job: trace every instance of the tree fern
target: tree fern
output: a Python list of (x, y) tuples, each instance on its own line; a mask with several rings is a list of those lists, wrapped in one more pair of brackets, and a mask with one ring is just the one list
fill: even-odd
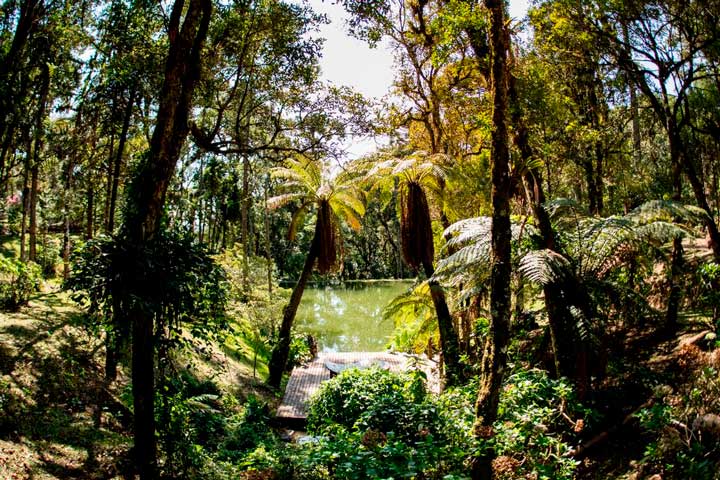
[(383, 319), (393, 321), (396, 328), (392, 342), (394, 347), (401, 350), (411, 350), (418, 353), (424, 351), (428, 341), (433, 341), (436, 346), (438, 344), (437, 323), (434, 307), (427, 282), (423, 282), (397, 297), (387, 305), (383, 312)]

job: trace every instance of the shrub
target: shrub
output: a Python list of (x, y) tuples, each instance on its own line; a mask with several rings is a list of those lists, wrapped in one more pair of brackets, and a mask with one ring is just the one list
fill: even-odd
[(62, 261), (61, 256), (62, 244), (57, 238), (47, 237), (49, 238), (44, 238), (42, 243), (38, 245), (37, 260), (44, 276), (48, 278), (53, 278), (56, 274), (56, 265)]
[[(570, 443), (594, 415), (592, 411), (585, 409), (577, 402), (570, 382), (566, 379), (550, 379), (545, 371), (534, 369), (516, 372), (507, 378), (501, 394), (497, 420), (493, 427), (495, 434), (492, 440), (496, 452), (505, 468), (495, 470), (499, 479), (529, 478), (548, 479), (573, 479), (576, 464), (574, 460), (563, 455), (570, 450)], [(445, 435), (455, 443), (472, 450), (475, 439), (471, 436), (474, 419), (474, 405), (477, 398), (478, 384), (473, 382), (469, 385), (447, 391), (441, 396), (440, 400)]]
[(39, 290), (41, 279), (41, 274), (40, 267), (36, 264), (32, 262), (25, 263), (12, 259), (0, 257), (0, 309), (7, 311), (15, 311), (28, 302), (31, 295)]
[(640, 427), (650, 439), (645, 448), (643, 457), (640, 463), (645, 474), (656, 473), (667, 479), (679, 479), (718, 480), (720, 469), (720, 436), (699, 423), (709, 413), (720, 411), (720, 372), (712, 366), (706, 364), (703, 352), (694, 347), (686, 350), (686, 356), (692, 356), (696, 359), (684, 365), (694, 370), (686, 384), (681, 385), (675, 390), (669, 386), (661, 385), (655, 389), (655, 398), (653, 403), (636, 414)]
[(313, 360), (313, 355), (309, 343), (309, 338), (305, 335), (293, 335), (291, 339), (290, 349), (286, 369), (289, 371), (296, 366), (298, 366)]
[(405, 377), (386, 371), (375, 368), (365, 370), (351, 369), (343, 371), (333, 379), (323, 384), (311, 400), (308, 415), (308, 428), (310, 432), (321, 433), (326, 425), (333, 424), (338, 424), (351, 429), (362, 415), (375, 406), (378, 402), (389, 403), (393, 401), (405, 403), (403, 396), (403, 388), (407, 380)]
[(718, 287), (720, 284), (720, 264), (710, 262), (700, 266), (698, 272), (700, 279), (701, 290), (698, 295), (700, 306), (705, 308), (711, 311), (712, 317), (716, 331), (720, 334), (720, 290)]
[(365, 370), (349, 369), (324, 384), (311, 401), (308, 418), (308, 431), (322, 435), (317, 442), (304, 450), (299, 463), (306, 471), (326, 471), (330, 478), (346, 479), (373, 478), (452, 478), (452, 472), (462, 471), (466, 451), (443, 434), (443, 417), (434, 398), (426, 393), (423, 374), (418, 372), (407, 375), (401, 375), (374, 368)]

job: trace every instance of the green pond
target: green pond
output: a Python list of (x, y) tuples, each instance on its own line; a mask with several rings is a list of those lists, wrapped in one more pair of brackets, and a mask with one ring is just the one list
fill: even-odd
[(383, 309), (396, 297), (404, 292), (413, 284), (409, 281), (371, 281), (365, 282), (357, 281), (336, 285), (317, 287), (310, 287), (305, 290), (296, 318), (297, 332), (310, 334), (317, 340), (320, 352), (349, 351), (381, 351), (385, 349), (392, 335), (394, 327), (392, 321), (382, 319)]

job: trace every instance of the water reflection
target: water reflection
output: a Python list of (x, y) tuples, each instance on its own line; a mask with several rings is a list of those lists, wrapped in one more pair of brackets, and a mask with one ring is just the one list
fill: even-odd
[(346, 284), (306, 289), (297, 316), (297, 331), (313, 335), (318, 342), (320, 350), (324, 352), (343, 351), (380, 351), (385, 349), (393, 332), (392, 321), (382, 321), (382, 310), (391, 300), (405, 291), (411, 286), (411, 282), (391, 282), (350, 282)]

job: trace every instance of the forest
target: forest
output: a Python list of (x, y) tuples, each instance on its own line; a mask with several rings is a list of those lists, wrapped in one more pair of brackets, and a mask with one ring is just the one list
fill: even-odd
[[(328, 16), (311, 0), (3, 0), (0, 4), (0, 479), (337, 479), (720, 480), (720, 0), (533, 0), (520, 18), (509, 13), (516, 0), (327, 0), (343, 10), (344, 20)], [(391, 51), (393, 84), (380, 99), (323, 77), (324, 29), (331, 21), (374, 51)], [(322, 379), (298, 401), (292, 393), (317, 367)], [(291, 423), (281, 414), (288, 405), (303, 413)], [(370, 140), (374, 147), (352, 154), (353, 145)], [(340, 361), (365, 356), (386, 360)], [(335, 309), (331, 321), (320, 309)]]

